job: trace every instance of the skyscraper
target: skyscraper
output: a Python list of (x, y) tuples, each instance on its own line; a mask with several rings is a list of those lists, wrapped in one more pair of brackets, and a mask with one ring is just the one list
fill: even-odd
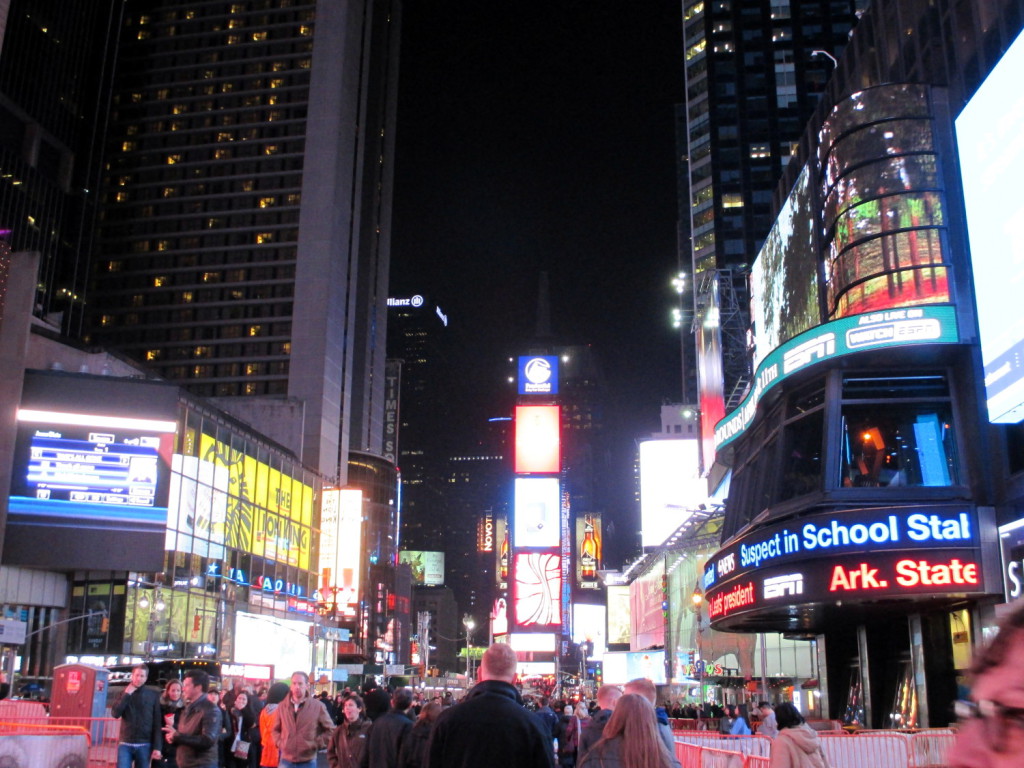
[(94, 287), (90, 296), (91, 340), (117, 349), (250, 421), (298, 453), (305, 463), (344, 483), (349, 449), (380, 453), (383, 433), (384, 370), (392, 166), (400, 13), (397, 0), (376, 0), (341, 4), (324, 0), (241, 0), (237, 2), (137, 2), (126, 0), (107, 140)]
[(683, 5), (686, 102), (677, 108), (677, 142), (679, 157), (679, 244), (681, 269), (693, 271), (696, 340), (701, 400), (702, 433), (706, 439), (715, 424), (735, 404), (749, 383), (747, 273), (772, 224), (772, 196), (792, 153), (867, 0), (800, 0), (735, 0), (731, 2), (697, 0)]

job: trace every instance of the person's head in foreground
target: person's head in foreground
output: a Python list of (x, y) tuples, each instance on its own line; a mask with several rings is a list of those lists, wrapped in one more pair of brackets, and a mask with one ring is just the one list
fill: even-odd
[(992, 642), (977, 655), (971, 667), (971, 700), (956, 702), (956, 708), (960, 723), (957, 737), (947, 762), (953, 768), (1006, 768), (1024, 766), (1024, 602), (1002, 622), (999, 632)]
[(672, 764), (672, 759), (657, 730), (655, 713), (653, 706), (643, 694), (627, 693), (619, 698), (610, 718), (604, 728), (602, 737), (594, 746), (592, 751), (599, 760), (609, 746), (609, 741), (620, 739), (619, 752), (623, 765), (627, 768), (669, 768)]
[(481, 680), (494, 680), (512, 683), (516, 676), (517, 659), (515, 650), (509, 644), (499, 643), (494, 643), (483, 653), (479, 675)]

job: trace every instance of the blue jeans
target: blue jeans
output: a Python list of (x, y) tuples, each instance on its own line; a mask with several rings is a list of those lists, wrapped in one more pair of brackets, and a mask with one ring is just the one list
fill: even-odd
[(317, 760), (314, 758), (313, 760), (302, 762), (292, 762), (280, 757), (279, 762), (279, 768), (316, 768), (317, 764)]
[(144, 744), (130, 745), (121, 743), (118, 747), (117, 760), (117, 768), (149, 768), (151, 763), (152, 747), (149, 743)]

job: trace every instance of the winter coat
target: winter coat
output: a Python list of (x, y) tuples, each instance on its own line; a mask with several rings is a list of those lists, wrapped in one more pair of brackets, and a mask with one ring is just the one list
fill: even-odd
[(399, 768), (426, 768), (429, 760), (429, 742), (434, 722), (418, 719), (403, 742), (398, 763)]
[(386, 714), (379, 716), (372, 724), (367, 736), (367, 743), (360, 760), (361, 768), (398, 768), (398, 756), (404, 741), (413, 727), (413, 721), (404, 713), (393, 709)]
[(505, 768), (554, 768), (553, 742), (550, 734), (544, 732), (540, 719), (525, 709), (518, 691), (509, 683), (497, 680), (485, 680), (473, 687), (460, 703), (442, 712), (434, 726), (429, 748), (430, 756), (428, 768), (488, 768), (493, 765)]
[(751, 729), (743, 717), (737, 717), (733, 722), (730, 731), (730, 735), (751, 735)]
[(279, 764), (279, 754), (272, 732), (276, 709), (280, 706), (279, 702), (265, 705), (259, 714), (260, 745), (261, 743), (260, 766), (267, 768), (276, 768)]
[(822, 751), (820, 742), (814, 730), (805, 723), (794, 727), (781, 729), (778, 735), (772, 742), (770, 761), (770, 768), (830, 768)]
[(327, 757), (330, 768), (358, 768), (367, 744), (367, 736), (372, 724), (368, 719), (362, 717), (354, 723), (342, 722), (335, 731), (328, 746)]
[(135, 689), (131, 694), (124, 693), (112, 709), (112, 717), (121, 719), (119, 734), (119, 742), (133, 744), (149, 744), (152, 750), (159, 750), (163, 742), (162, 734), (163, 720), (159, 702), (160, 694), (152, 688), (143, 687)]
[(584, 724), (581, 732), (578, 750), (578, 755), (581, 759), (602, 736), (604, 727), (612, 715), (612, 710), (608, 709), (602, 709), (593, 714), (591, 718)]
[(296, 709), (290, 696), (280, 703), (276, 711), (272, 728), (272, 734), (279, 753), (279, 759), (284, 759), (294, 763), (300, 763), (315, 759), (318, 750), (326, 747), (335, 726), (322, 703), (317, 699), (307, 696)]

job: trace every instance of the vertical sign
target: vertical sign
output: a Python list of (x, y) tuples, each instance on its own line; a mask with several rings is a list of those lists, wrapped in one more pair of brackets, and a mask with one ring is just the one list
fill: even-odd
[(401, 380), (401, 361), (395, 360), (387, 360), (385, 366), (384, 426), (384, 432), (382, 445), (384, 458), (392, 463), (396, 463), (398, 454), (400, 386)]

